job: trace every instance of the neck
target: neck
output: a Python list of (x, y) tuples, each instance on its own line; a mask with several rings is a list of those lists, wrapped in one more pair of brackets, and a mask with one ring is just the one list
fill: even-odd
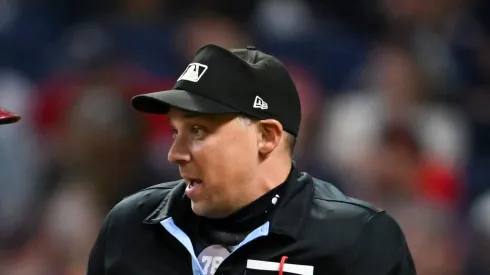
[(273, 161), (267, 159), (262, 161), (258, 168), (253, 173), (253, 177), (250, 182), (246, 184), (247, 188), (243, 190), (242, 196), (239, 201), (235, 201), (234, 204), (236, 206), (228, 215), (224, 215), (225, 217), (234, 213), (252, 203), (267, 193), (276, 188), (280, 185), (285, 182), (291, 170), (292, 166), (291, 159), (286, 158), (285, 160), (278, 161), (277, 159)]
[(263, 161), (257, 170), (255, 174), (255, 184), (257, 192), (260, 192), (257, 197), (259, 197), (275, 188), (286, 180), (291, 170), (292, 163), (289, 158), (285, 158), (280, 160), (274, 159), (267, 159)]

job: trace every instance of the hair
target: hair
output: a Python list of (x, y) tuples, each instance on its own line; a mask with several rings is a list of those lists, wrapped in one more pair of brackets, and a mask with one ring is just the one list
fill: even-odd
[(292, 134), (286, 131), (284, 131), (285, 135), (286, 144), (286, 148), (291, 156), (293, 155), (294, 149), (296, 145), (296, 137)]
[[(292, 157), (294, 150), (296, 143), (296, 137), (292, 134), (286, 131), (283, 131), (284, 135), (285, 143), (285, 148)], [(245, 126), (247, 126), (256, 121), (257, 121), (257, 119), (253, 119), (249, 117), (240, 115), (238, 118), (239, 123), (240, 123)]]

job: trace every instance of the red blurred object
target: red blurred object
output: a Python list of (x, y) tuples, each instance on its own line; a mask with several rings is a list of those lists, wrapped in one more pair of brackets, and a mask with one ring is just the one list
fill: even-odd
[(419, 186), (423, 195), (432, 201), (436, 201), (445, 205), (452, 207), (456, 207), (458, 202), (461, 198), (463, 190), (461, 190), (458, 178), (455, 173), (443, 165), (434, 161), (430, 161), (426, 160), (421, 164), (418, 172)]
[[(127, 100), (128, 104), (128, 108), (131, 108), (130, 101), (133, 96), (139, 94), (164, 90), (172, 88), (175, 82), (175, 78), (165, 77), (161, 78), (147, 73), (141, 69), (132, 67), (128, 68), (120, 66), (115, 69), (118, 73), (112, 73), (118, 77), (110, 77), (106, 79), (95, 81), (85, 74), (74, 72), (75, 73), (65, 72), (56, 74), (44, 80), (39, 86), (40, 93), (42, 96), (38, 98), (34, 113), (34, 117), (37, 128), (40, 133), (47, 134), (53, 134), (57, 132), (60, 123), (66, 115), (67, 110), (78, 100), (86, 88), (100, 86), (112, 88)], [(145, 114), (140, 112), (134, 111), (136, 116), (143, 118), (147, 127), (145, 139), (149, 141), (156, 139), (162, 136), (172, 136), (172, 128), (164, 120), (162, 115)]]
[(21, 118), (20, 116), (10, 112), (4, 109), (0, 108), (0, 124), (9, 124), (14, 123), (20, 120)]

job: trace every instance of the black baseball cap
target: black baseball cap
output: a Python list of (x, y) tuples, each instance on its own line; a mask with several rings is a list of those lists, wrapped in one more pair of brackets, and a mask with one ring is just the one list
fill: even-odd
[(208, 44), (199, 49), (190, 63), (178, 79), (172, 90), (144, 94), (133, 97), (131, 102), (134, 108), (143, 112), (157, 114), (167, 114), (171, 107), (193, 112), (205, 114), (242, 114), (249, 117), (259, 119), (275, 119), (281, 123), (285, 131), (297, 136), (301, 120), (301, 106), (299, 97), (296, 87), (285, 66), (276, 58), (251, 47), (244, 49), (238, 49), (228, 50), (213, 44)]
[(15, 114), (4, 109), (0, 108), (0, 124), (9, 124), (14, 123), (20, 120), (21, 118), (21, 117)]

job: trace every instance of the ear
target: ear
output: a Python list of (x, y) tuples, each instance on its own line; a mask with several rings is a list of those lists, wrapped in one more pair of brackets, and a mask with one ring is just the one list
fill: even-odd
[(282, 137), (283, 131), (282, 125), (277, 120), (271, 119), (261, 120), (259, 124), (259, 142), (258, 147), (260, 153), (266, 155), (273, 151), (280, 143)]

